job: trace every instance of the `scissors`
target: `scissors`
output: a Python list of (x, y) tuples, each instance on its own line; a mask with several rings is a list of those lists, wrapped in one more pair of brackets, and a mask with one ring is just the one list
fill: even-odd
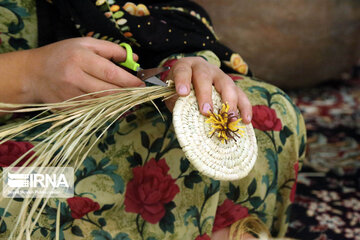
[(155, 76), (170, 69), (169, 67), (162, 67), (147, 69), (143, 69), (141, 68), (139, 63), (135, 62), (133, 58), (133, 53), (132, 49), (130, 45), (126, 43), (120, 43), (120, 46), (124, 47), (126, 50), (126, 58), (125, 62), (118, 63), (120, 64), (120, 65), (125, 67), (136, 72), (137, 72), (137, 77), (143, 81), (156, 85), (163, 86), (169, 86), (164, 82)]

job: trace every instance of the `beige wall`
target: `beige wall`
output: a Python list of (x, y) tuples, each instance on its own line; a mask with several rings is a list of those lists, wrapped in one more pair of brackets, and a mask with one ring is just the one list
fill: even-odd
[(223, 42), (240, 53), (249, 64), (256, 76), (284, 88), (306, 86), (329, 79), (339, 77), (341, 73), (350, 69), (360, 57), (360, 0), (354, 0), (217, 0), (194, 0), (207, 10), (212, 18), (215, 29)]

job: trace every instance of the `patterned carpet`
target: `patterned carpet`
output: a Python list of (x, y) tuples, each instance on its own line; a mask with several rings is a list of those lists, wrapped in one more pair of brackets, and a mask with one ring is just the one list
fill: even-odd
[(293, 208), (290, 227), (287, 236), (298, 239), (311, 240), (309, 239), (324, 240), (332, 239), (336, 240), (351, 239), (360, 240), (360, 140), (360, 79), (358, 75), (359, 71), (354, 74), (353, 80), (347, 80), (340, 83), (330, 82), (317, 87), (306, 90), (291, 92), (289, 94), (300, 108), (304, 115), (308, 131), (308, 146), (307, 159), (301, 172), (298, 177), (297, 195)]

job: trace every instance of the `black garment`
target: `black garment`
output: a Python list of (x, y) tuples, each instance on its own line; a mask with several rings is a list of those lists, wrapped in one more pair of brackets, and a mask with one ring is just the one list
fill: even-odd
[[(136, 42), (130, 41), (119, 29), (114, 22), (110, 21), (96, 5), (96, 0), (54, 0), (52, 5), (48, 3), (44, 0), (37, 0), (39, 23), (39, 44), (44, 45), (56, 41), (72, 37), (77, 37), (91, 31), (98, 33), (102, 36), (108, 36), (131, 44), (134, 50), (139, 56), (139, 63), (145, 68), (157, 66), (161, 60), (173, 54), (180, 53), (191, 53), (203, 50), (211, 50), (222, 60), (228, 61), (233, 51), (217, 41), (216, 37), (206, 24), (205, 25), (201, 19), (189, 13), (192, 11), (204, 18), (211, 24), (210, 18), (203, 8), (193, 2), (185, 0), (172, 1), (158, 0), (146, 1), (146, 5), (150, 11), (150, 15), (146, 16), (134, 16), (123, 10), (124, 16)], [(235, 71), (222, 63), (222, 69), (227, 72), (233, 72)], [(123, 6), (127, 1), (115, 1), (119, 6)], [(82, 34), (75, 30), (74, 25), (77, 25)], [(177, 7), (182, 8), (182, 11), (174, 9)], [(132, 1), (137, 5), (141, 1)], [(172, 7), (169, 9), (163, 9), (167, 7)]]

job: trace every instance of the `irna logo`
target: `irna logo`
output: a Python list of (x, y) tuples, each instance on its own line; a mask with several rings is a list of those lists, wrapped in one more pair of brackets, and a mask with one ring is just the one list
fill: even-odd
[(23, 168), (4, 168), (3, 170), (6, 174), (3, 175), (7, 176), (3, 180), (3, 187), (2, 196), (8, 198), (34, 198), (38, 197), (43, 198), (43, 197), (66, 198), (73, 197), (74, 191), (74, 169), (71, 167), (66, 167), (62, 168), (58, 167), (45, 167), (41, 168), (29, 167)]
[(40, 187), (47, 188), (50, 186), (56, 188), (60, 187), (64, 187), (68, 188), (69, 187), (69, 183), (68, 183), (64, 174), (58, 174), (60, 175), (54, 174), (14, 174), (8, 173), (8, 185), (11, 187)]

